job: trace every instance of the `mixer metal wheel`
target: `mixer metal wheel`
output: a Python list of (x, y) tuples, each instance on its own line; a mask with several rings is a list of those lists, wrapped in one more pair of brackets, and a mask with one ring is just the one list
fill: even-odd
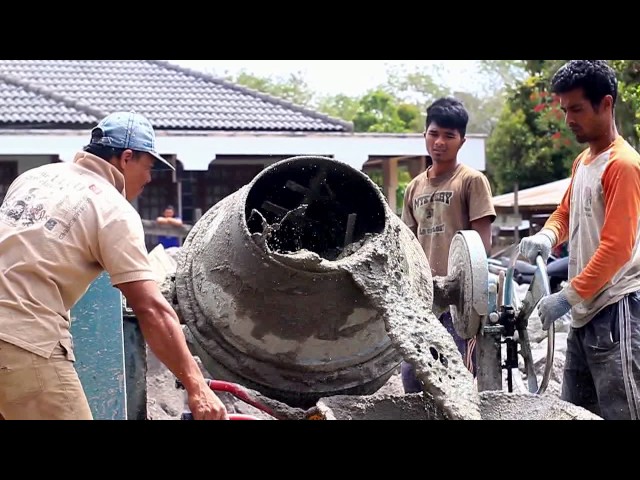
[(448, 279), (453, 280), (457, 283), (459, 290), (456, 301), (450, 305), (450, 309), (455, 330), (462, 338), (467, 339), (471, 338), (479, 332), (482, 318), (488, 315), (488, 268), (486, 251), (480, 235), (474, 230), (464, 230), (456, 233), (451, 243), (448, 261)]

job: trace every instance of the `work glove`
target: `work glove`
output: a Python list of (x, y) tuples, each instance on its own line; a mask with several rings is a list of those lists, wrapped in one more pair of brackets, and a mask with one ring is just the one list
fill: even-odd
[(519, 251), (522, 256), (528, 260), (531, 264), (535, 264), (537, 255), (540, 255), (545, 263), (550, 255), (552, 247), (553, 247), (551, 238), (547, 235), (540, 232), (534, 235), (526, 237), (522, 239), (519, 245)]
[(562, 290), (558, 292), (542, 298), (539, 303), (538, 310), (540, 319), (543, 325), (543, 330), (547, 331), (555, 321), (570, 311), (571, 305), (567, 297), (565, 290)]

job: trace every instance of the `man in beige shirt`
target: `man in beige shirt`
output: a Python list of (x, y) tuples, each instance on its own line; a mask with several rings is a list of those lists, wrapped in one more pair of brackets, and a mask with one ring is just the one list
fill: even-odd
[(107, 116), (92, 130), (90, 142), (70, 163), (50, 164), (29, 170), (18, 177), (10, 187), (0, 208), (0, 415), (6, 419), (92, 419), (91, 411), (73, 363), (75, 359), (70, 331), (70, 310), (102, 271), (107, 271), (114, 286), (120, 289), (136, 314), (145, 339), (152, 351), (185, 386), (191, 411), (196, 419), (227, 419), (226, 408), (210, 389), (188, 348), (176, 314), (160, 292), (155, 282), (148, 258), (140, 216), (129, 202), (138, 196), (151, 180), (151, 169), (157, 163), (165, 168), (174, 168), (156, 152), (154, 130), (146, 118), (133, 112), (119, 112)]
[[(425, 137), (427, 149), (433, 164), (411, 181), (405, 192), (402, 220), (409, 226), (419, 241), (427, 257), (433, 276), (446, 276), (448, 271), (448, 259), (450, 243), (457, 231), (473, 229), (479, 232), (488, 255), (491, 249), (491, 224), (496, 218), (489, 181), (482, 173), (458, 162), (457, 155), (465, 141), (468, 113), (461, 102), (451, 97), (437, 99), (427, 110)], [(440, 320), (453, 337), (468, 369), (475, 374), (474, 338), (467, 341), (458, 336), (454, 329), (450, 313), (446, 311), (440, 316)], [(411, 365), (403, 361), (402, 376), (405, 393), (423, 391)]]

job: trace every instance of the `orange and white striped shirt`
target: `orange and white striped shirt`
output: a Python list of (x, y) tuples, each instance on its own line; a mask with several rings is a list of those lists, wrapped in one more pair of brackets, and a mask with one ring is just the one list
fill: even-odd
[(559, 206), (546, 223), (544, 229), (553, 232), (558, 244), (569, 239), (569, 273), (570, 285), (567, 289), (567, 297), (572, 306), (572, 326), (578, 328), (585, 325), (603, 308), (618, 301), (629, 293), (640, 290), (640, 251), (638, 247), (640, 207), (640, 154), (619, 135), (606, 150), (594, 156), (586, 149), (576, 159), (573, 166), (571, 182)]

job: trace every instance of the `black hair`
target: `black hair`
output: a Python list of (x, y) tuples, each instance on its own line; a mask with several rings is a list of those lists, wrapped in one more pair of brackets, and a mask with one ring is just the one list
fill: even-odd
[(426, 115), (426, 129), (432, 122), (443, 128), (454, 129), (459, 131), (461, 137), (465, 137), (469, 116), (462, 102), (455, 98), (451, 97), (444, 97), (435, 101), (427, 108)]
[[(116, 148), (99, 144), (91, 143), (84, 146), (83, 151), (91, 154), (103, 159), (103, 160), (110, 161), (114, 157), (120, 157), (125, 150), (121, 148)], [(143, 153), (132, 149), (134, 159), (139, 157)]]
[(571, 60), (562, 66), (554, 75), (551, 82), (552, 86), (552, 92), (556, 94), (565, 93), (579, 88), (583, 89), (585, 97), (590, 101), (593, 107), (598, 106), (606, 95), (612, 95), (614, 106), (617, 99), (618, 92), (616, 75), (613, 69), (603, 60)]
[(171, 205), (169, 205), (165, 207), (164, 210), (171, 209), (171, 210), (175, 211), (175, 208)]

